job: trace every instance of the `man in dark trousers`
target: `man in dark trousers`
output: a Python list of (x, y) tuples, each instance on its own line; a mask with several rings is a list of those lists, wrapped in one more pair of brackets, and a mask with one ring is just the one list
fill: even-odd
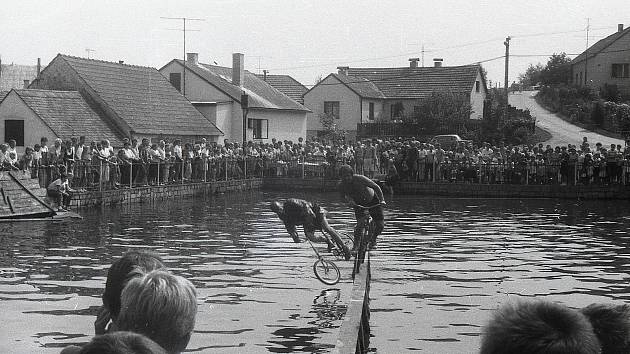
[[(296, 243), (300, 242), (296, 227), (298, 225), (302, 225), (307, 238), (314, 242), (327, 242), (329, 250), (336, 245), (343, 253), (346, 260), (350, 259), (350, 252), (348, 248), (344, 243), (339, 235), (328, 223), (326, 219), (326, 211), (321, 207), (316, 204), (300, 199), (291, 198), (282, 203), (278, 200), (274, 200), (270, 205), (270, 209), (275, 212), (284, 223), (287, 230)], [(319, 237), (314, 234), (317, 229), (329, 235), (333, 239), (334, 244), (326, 237)]]

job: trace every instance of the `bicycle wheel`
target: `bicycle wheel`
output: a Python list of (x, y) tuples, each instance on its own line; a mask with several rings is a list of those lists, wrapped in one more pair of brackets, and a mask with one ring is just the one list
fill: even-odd
[(333, 285), (338, 283), (340, 279), (340, 272), (336, 264), (331, 261), (324, 259), (319, 258), (313, 265), (313, 269), (316, 276), (319, 280), (325, 284), (329, 285)]

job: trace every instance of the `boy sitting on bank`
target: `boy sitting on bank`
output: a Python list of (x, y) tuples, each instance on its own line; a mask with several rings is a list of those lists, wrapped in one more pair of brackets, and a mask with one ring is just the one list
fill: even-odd
[(47, 188), (47, 196), (51, 198), (55, 201), (58, 207), (58, 211), (66, 211), (69, 207), (73, 192), (76, 192), (69, 185), (68, 178), (68, 174), (62, 173), (59, 178), (50, 183)]

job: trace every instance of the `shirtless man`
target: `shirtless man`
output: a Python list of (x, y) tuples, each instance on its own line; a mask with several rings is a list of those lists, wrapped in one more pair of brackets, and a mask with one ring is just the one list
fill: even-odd
[(355, 174), (351, 166), (347, 165), (341, 165), (339, 172), (341, 180), (338, 186), (339, 191), (342, 197), (346, 202), (350, 202), (353, 206), (357, 222), (354, 231), (356, 241), (362, 231), (360, 222), (364, 215), (363, 208), (359, 206), (370, 207), (369, 212), (373, 220), (375, 226), (373, 235), (368, 244), (368, 248), (374, 247), (377, 238), (384, 228), (384, 223), (383, 206), (386, 205), (381, 188), (372, 180), (363, 175)]
[(334, 246), (328, 238), (315, 236), (315, 231), (319, 230), (330, 235), (336, 245), (344, 254), (345, 259), (349, 260), (350, 256), (350, 252), (348, 248), (344, 243), (339, 235), (328, 223), (326, 219), (326, 211), (316, 204), (300, 199), (290, 198), (283, 203), (275, 199), (270, 205), (270, 209), (275, 212), (284, 223), (287, 230), (296, 243), (300, 242), (296, 228), (297, 225), (303, 225), (305, 235), (310, 240), (314, 242), (327, 242), (329, 250)]

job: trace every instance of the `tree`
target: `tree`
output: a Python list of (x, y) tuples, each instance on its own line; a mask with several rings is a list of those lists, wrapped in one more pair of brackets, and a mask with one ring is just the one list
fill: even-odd
[(344, 140), (346, 135), (346, 131), (338, 127), (337, 122), (335, 121), (339, 121), (334, 116), (330, 114), (323, 113), (319, 115), (320, 124), (321, 122), (323, 129), (325, 138), (329, 139), (333, 141), (340, 141)]
[(435, 91), (428, 97), (422, 100), (415, 113), (414, 119), (431, 124), (453, 126), (463, 126), (465, 120), (469, 119), (472, 112), (472, 108), (468, 95), (445, 90), (443, 91)]
[(559, 54), (553, 54), (549, 59), (544, 69), (541, 73), (540, 80), (543, 84), (548, 85), (552, 85), (567, 84), (570, 80), (570, 65), (571, 59), (566, 55), (567, 54), (563, 52)]
[(520, 74), (518, 78), (520, 84), (524, 86), (533, 86), (541, 82), (541, 74), (545, 67), (543, 64), (539, 63), (535, 65), (530, 64), (525, 73)]

